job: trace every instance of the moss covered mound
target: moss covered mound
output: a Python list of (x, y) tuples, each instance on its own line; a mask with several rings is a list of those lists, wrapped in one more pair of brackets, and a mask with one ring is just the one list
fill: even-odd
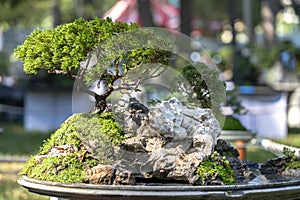
[[(43, 143), (37, 155), (34, 156), (29, 159), (20, 175), (25, 175), (31, 178), (42, 180), (67, 183), (84, 182), (87, 170), (92, 167), (100, 163), (106, 163), (110, 162), (110, 156), (115, 146), (119, 146), (122, 142), (124, 138), (121, 126), (116, 122), (113, 113), (102, 113), (100, 114), (79, 114), (73, 115), (66, 120), (56, 132), (52, 134), (50, 138)], [(100, 146), (104, 149), (96, 150)], [(97, 154), (101, 151), (101, 155)]]

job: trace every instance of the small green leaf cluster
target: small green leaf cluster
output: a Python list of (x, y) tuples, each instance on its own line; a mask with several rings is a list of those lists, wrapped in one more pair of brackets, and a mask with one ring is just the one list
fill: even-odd
[(70, 73), (79, 68), (81, 61), (85, 60), (88, 53), (100, 43), (113, 35), (129, 30), (138, 28), (137, 24), (128, 24), (121, 22), (114, 22), (109, 18), (105, 19), (105, 20), (97, 18), (90, 21), (85, 21), (84, 19), (80, 18), (71, 23), (58, 26), (54, 29), (46, 30), (35, 29), (26, 39), (22, 45), (18, 46), (15, 50), (15, 54), (17, 58), (24, 62), (24, 71), (29, 74), (35, 74), (41, 70), (51, 70), (49, 71), (60, 70)]
[(154, 98), (152, 98), (148, 101), (150, 102), (147, 102), (148, 107), (149, 106), (153, 106), (157, 104), (162, 102), (162, 100)]
[(290, 149), (286, 147), (283, 148), (283, 152), (284, 156), (288, 159), (288, 163), (287, 161), (284, 168), (287, 169), (300, 169), (300, 160), (299, 158), (295, 156), (295, 151), (293, 151)]
[[(186, 66), (183, 69), (183, 75), (186, 79), (191, 85), (193, 89), (193, 90), (196, 94), (196, 98), (200, 101), (202, 107), (206, 108), (210, 108), (211, 106), (211, 98), (209, 95), (208, 87), (204, 79), (203, 80), (203, 75), (196, 67), (191, 64)], [(189, 97), (192, 98), (192, 96)]]
[(197, 167), (196, 174), (199, 178), (199, 184), (204, 185), (212, 185), (218, 180), (222, 181), (223, 183), (227, 185), (233, 184), (237, 183), (234, 177), (234, 172), (229, 162), (224, 155), (223, 158), (216, 150), (214, 153), (205, 160)]
[(225, 87), (224, 82), (219, 79), (219, 73), (217, 69), (210, 68), (203, 63), (197, 62), (199, 63), (189, 64), (184, 67), (182, 71), (182, 74), (187, 81), (190, 85), (193, 92), (188, 92), (189, 96), (189, 102), (199, 102), (199, 106), (203, 108), (219, 108), (221, 104), (225, 99)]

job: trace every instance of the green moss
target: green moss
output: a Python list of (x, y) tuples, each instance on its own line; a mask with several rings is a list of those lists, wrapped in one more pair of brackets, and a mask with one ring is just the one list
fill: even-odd
[[(49, 139), (45, 141), (37, 155), (32, 157), (26, 162), (25, 166), (20, 175), (25, 175), (31, 178), (42, 180), (67, 183), (83, 182), (86, 174), (86, 169), (94, 166), (100, 163), (107, 163), (114, 145), (120, 145), (124, 139), (121, 127), (114, 119), (114, 115), (111, 113), (103, 113), (99, 114), (79, 114), (69, 117), (61, 126), (61, 128), (51, 135)], [(68, 145), (66, 144), (75, 146), (77, 151), (62, 154), (54, 156), (55, 155), (47, 155), (52, 148), (63, 145)], [(95, 151), (91, 151), (87, 144), (90, 140), (98, 144), (98, 145)], [(95, 155), (98, 148), (102, 155)]]
[(41, 160), (42, 161), (37, 161), (34, 157), (27, 161), (25, 167), (21, 173), (21, 175), (25, 175), (31, 178), (42, 180), (57, 182), (68, 183), (83, 182), (85, 177), (85, 169), (96, 165), (96, 160), (90, 159), (86, 159), (83, 161), (78, 160), (78, 154), (69, 154), (67, 155), (53, 156), (47, 157)]
[(73, 115), (66, 120), (56, 132), (51, 135), (49, 139), (44, 141), (43, 145), (40, 148), (39, 155), (45, 154), (50, 151), (53, 147), (67, 144), (71, 144), (77, 147), (79, 147), (81, 143), (81, 141), (78, 133), (76, 130), (76, 126), (74, 122), (78, 119), (79, 119), (81, 115)]
[(123, 140), (124, 140), (123, 131), (121, 127), (115, 120), (115, 118), (113, 114), (111, 113), (101, 113), (101, 117), (98, 118), (99, 125), (100, 123), (101, 125), (101, 132), (107, 136), (111, 141), (114, 145), (120, 146)]
[(292, 161), (288, 163), (287, 163), (285, 167), (287, 168), (285, 169), (300, 169), (300, 161), (298, 160), (296, 161)]
[(221, 180), (224, 184), (228, 185), (237, 183), (234, 177), (234, 172), (230, 165), (229, 161), (224, 157), (221, 157), (219, 153), (215, 151), (210, 157), (201, 163), (198, 167), (196, 171), (196, 174), (199, 178), (199, 184), (204, 185), (208, 185), (213, 184), (213, 180)]
[(74, 115), (68, 118), (55, 133), (51, 135), (49, 139), (45, 141), (43, 145), (40, 149), (39, 154), (44, 154), (48, 152), (52, 147), (56, 146), (68, 144), (72, 144), (77, 147), (80, 147), (82, 140), (86, 139), (91, 136), (95, 139), (100, 140), (105, 136), (115, 145), (120, 145), (124, 139), (122, 129), (120, 125), (116, 122), (112, 113), (103, 113), (99, 114), (80, 114)]

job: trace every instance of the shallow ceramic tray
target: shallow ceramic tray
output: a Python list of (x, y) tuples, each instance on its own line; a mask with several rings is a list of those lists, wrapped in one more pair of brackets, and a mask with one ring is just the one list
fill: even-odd
[(138, 185), (134, 186), (116, 185), (98, 185), (77, 183), (75, 184), (66, 184), (54, 182), (41, 181), (23, 176), (17, 181), (20, 185), (26, 188), (31, 192), (37, 193), (43, 195), (62, 198), (66, 198), (70, 200), (89, 199), (114, 200), (120, 199), (125, 200), (151, 200), (157, 199), (164, 200), (173, 200), (182, 199), (186, 200), (207, 199), (255, 199), (255, 200), (268, 198), (273, 200), (276, 199), (299, 199), (300, 195), (300, 180), (296, 180), (281, 182), (259, 184), (237, 185), (215, 186), (202, 186), (180, 185)]

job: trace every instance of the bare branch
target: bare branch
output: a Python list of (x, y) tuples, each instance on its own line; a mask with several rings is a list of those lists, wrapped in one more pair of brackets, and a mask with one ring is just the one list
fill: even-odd
[(141, 91), (141, 90), (134, 86), (136, 86), (136, 83), (133, 84), (121, 84), (113, 86), (114, 90), (114, 91), (125, 90), (132, 90), (137, 91), (135, 92)]

